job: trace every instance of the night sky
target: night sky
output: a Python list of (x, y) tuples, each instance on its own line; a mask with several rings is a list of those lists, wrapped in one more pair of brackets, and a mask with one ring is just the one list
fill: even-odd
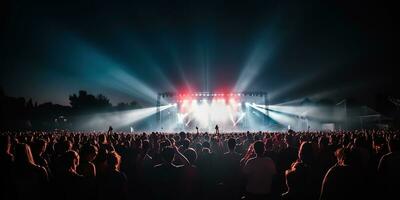
[(320, 1), (287, 1), (283, 0), (267, 1), (256, 0), (242, 1), (191, 1), (187, 0), (163, 1), (148, 0), (144, 1), (88, 1), (84, 0), (32, 1), (6, 0), (1, 3), (2, 30), (0, 84), (7, 95), (29, 97), (41, 103), (47, 101), (67, 105), (69, 95), (82, 89), (95, 94), (101, 93), (109, 97), (112, 103), (127, 102), (136, 99), (142, 102), (155, 103), (155, 93), (169, 91), (253, 91), (260, 90), (269, 92), (271, 101), (277, 103), (304, 97), (330, 98), (337, 99), (347, 96), (370, 98), (378, 92), (396, 92), (399, 88), (394, 83), (394, 69), (397, 64), (394, 41), (398, 36), (394, 17), (397, 7), (381, 1), (376, 2), (328, 0)]

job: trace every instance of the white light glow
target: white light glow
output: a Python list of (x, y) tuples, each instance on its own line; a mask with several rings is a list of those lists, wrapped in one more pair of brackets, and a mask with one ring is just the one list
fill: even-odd
[[(118, 112), (105, 113), (93, 115), (89, 121), (82, 125), (82, 129), (86, 129), (105, 130), (108, 126), (112, 126), (116, 128), (124, 127), (134, 123), (151, 116), (152, 115), (157, 113), (157, 107), (150, 107), (148, 108), (144, 108)], [(164, 106), (160, 106), (159, 109), (160, 112), (172, 107), (172, 103)]]

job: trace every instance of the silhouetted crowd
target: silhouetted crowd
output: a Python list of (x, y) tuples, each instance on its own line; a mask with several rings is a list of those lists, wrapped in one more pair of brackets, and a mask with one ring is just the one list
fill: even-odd
[(310, 132), (295, 132), (291, 130), (287, 132), (227, 133), (178, 133), (168, 134), (164, 133), (138, 134), (109, 132), (105, 133), (56, 131), (50, 132), (21, 132), (15, 133), (5, 132), (0, 134), (0, 199), (58, 199), (62, 200), (91, 199), (108, 200), (131, 199), (203, 200), (208, 199), (325, 199), (394, 199), (398, 194), (400, 175), (400, 132), (396, 131)]

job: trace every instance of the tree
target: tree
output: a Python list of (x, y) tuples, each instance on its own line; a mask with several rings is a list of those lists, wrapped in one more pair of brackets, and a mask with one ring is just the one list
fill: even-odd
[(118, 103), (115, 107), (115, 109), (119, 111), (123, 110), (127, 110), (129, 106), (127, 103), (122, 102)]
[(97, 104), (96, 106), (100, 108), (105, 107), (103, 108), (110, 107), (112, 106), (108, 98), (101, 94), (99, 94), (96, 99), (96, 104)]
[(131, 109), (132, 108), (138, 108), (139, 106), (139, 104), (135, 101), (131, 101), (129, 105)]
[(129, 103), (122, 102), (118, 103), (114, 108), (116, 108), (114, 109), (119, 111), (126, 110), (130, 110), (139, 108), (139, 106), (137, 102), (136, 101), (132, 101)]
[(30, 98), (26, 104), (26, 108), (29, 110), (33, 109), (34, 105), (33, 106), (32, 98)]
[(74, 94), (69, 96), (70, 104), (73, 109), (81, 111), (88, 111), (101, 110), (109, 108), (112, 106), (108, 98), (101, 94), (97, 95), (97, 97), (91, 94), (88, 94), (87, 91), (81, 90), (80, 90), (78, 95)]

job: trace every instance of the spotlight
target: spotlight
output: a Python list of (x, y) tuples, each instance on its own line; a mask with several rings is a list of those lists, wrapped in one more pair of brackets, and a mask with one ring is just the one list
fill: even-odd
[(228, 101), (232, 104), (236, 103), (234, 102), (236, 101), (232, 98)]
[(239, 108), (241, 106), (243, 105), (240, 103), (238, 103)]
[(176, 107), (177, 107), (177, 103), (174, 103), (173, 106)]

